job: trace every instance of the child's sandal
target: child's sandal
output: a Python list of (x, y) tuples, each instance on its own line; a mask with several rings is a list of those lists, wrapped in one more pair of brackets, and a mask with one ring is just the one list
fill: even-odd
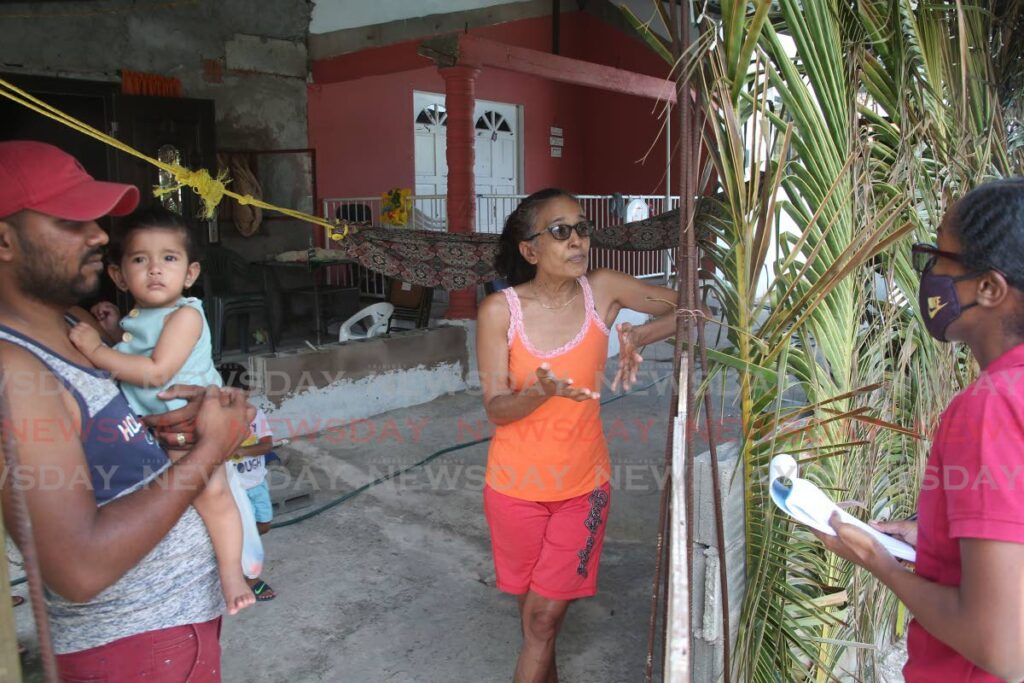
[(260, 580), (251, 587), (253, 591), (257, 601), (268, 601), (274, 599), (276, 595), (272, 588), (264, 581)]

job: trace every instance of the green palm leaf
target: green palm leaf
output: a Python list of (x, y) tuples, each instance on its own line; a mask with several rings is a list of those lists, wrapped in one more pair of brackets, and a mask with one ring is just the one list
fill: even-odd
[[(804, 475), (841, 498), (863, 502), (867, 516), (904, 517), (915, 508), (921, 468), (933, 427), (956, 388), (970, 381), (973, 366), (963, 350), (935, 344), (916, 315), (917, 277), (910, 264), (909, 244), (930, 239), (949, 201), (985, 178), (1019, 173), (1024, 149), (1024, 123), (1013, 148), (1009, 122), (1024, 120), (1024, 75), (1024, 41), (1006, 25), (1024, 29), (1024, 9), (1006, 0), (779, 0), (769, 15), (769, 3), (724, 0), (718, 20), (707, 20), (701, 41), (682, 66), (702, 84), (708, 171), (719, 182), (713, 210), (697, 215), (704, 253), (716, 264), (711, 284), (725, 314), (728, 346), (709, 351), (709, 375), (738, 382), (746, 512), (746, 589), (733, 669), (741, 681), (829, 681), (847, 675), (869, 681), (877, 670), (876, 649), (904, 631), (906, 615), (892, 595), (865, 573), (827, 553), (811, 534), (776, 513), (763, 486), (768, 463), (780, 451), (800, 456)], [(647, 41), (671, 64), (671, 40)], [(653, 2), (667, 27), (669, 23), (661, 2)]]

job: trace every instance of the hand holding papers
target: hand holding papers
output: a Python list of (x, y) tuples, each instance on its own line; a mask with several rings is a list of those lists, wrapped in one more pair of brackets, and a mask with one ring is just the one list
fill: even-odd
[(839, 508), (831, 498), (813, 483), (797, 476), (798, 466), (793, 457), (787, 454), (779, 454), (772, 459), (769, 469), (769, 489), (772, 500), (779, 508), (798, 521), (828, 535), (837, 535), (828, 522), (834, 512), (839, 512), (841, 522), (852, 524), (873, 537), (895, 557), (911, 562), (916, 562), (916, 552), (913, 547), (873, 528)]

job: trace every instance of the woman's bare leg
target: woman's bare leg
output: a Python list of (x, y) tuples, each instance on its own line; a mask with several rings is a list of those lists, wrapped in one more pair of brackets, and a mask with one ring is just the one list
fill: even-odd
[(570, 602), (565, 600), (550, 600), (531, 591), (523, 596), (518, 596), (523, 637), (523, 644), (517, 663), (514, 679), (514, 683), (558, 683), (558, 678), (555, 651), (556, 639), (566, 615)]

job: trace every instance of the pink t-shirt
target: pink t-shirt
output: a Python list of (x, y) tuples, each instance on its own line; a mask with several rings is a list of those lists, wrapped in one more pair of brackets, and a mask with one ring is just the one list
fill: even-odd
[[(916, 573), (941, 585), (958, 586), (961, 580), (960, 538), (969, 538), (1024, 543), (1024, 345), (1020, 345), (1001, 356), (986, 369), (975, 382), (954, 398), (942, 416), (924, 474), (918, 507), (919, 518)], [(910, 624), (908, 635), (908, 661), (903, 671), (907, 682), (998, 682), (997, 678), (979, 668), (929, 633), (916, 620)]]

